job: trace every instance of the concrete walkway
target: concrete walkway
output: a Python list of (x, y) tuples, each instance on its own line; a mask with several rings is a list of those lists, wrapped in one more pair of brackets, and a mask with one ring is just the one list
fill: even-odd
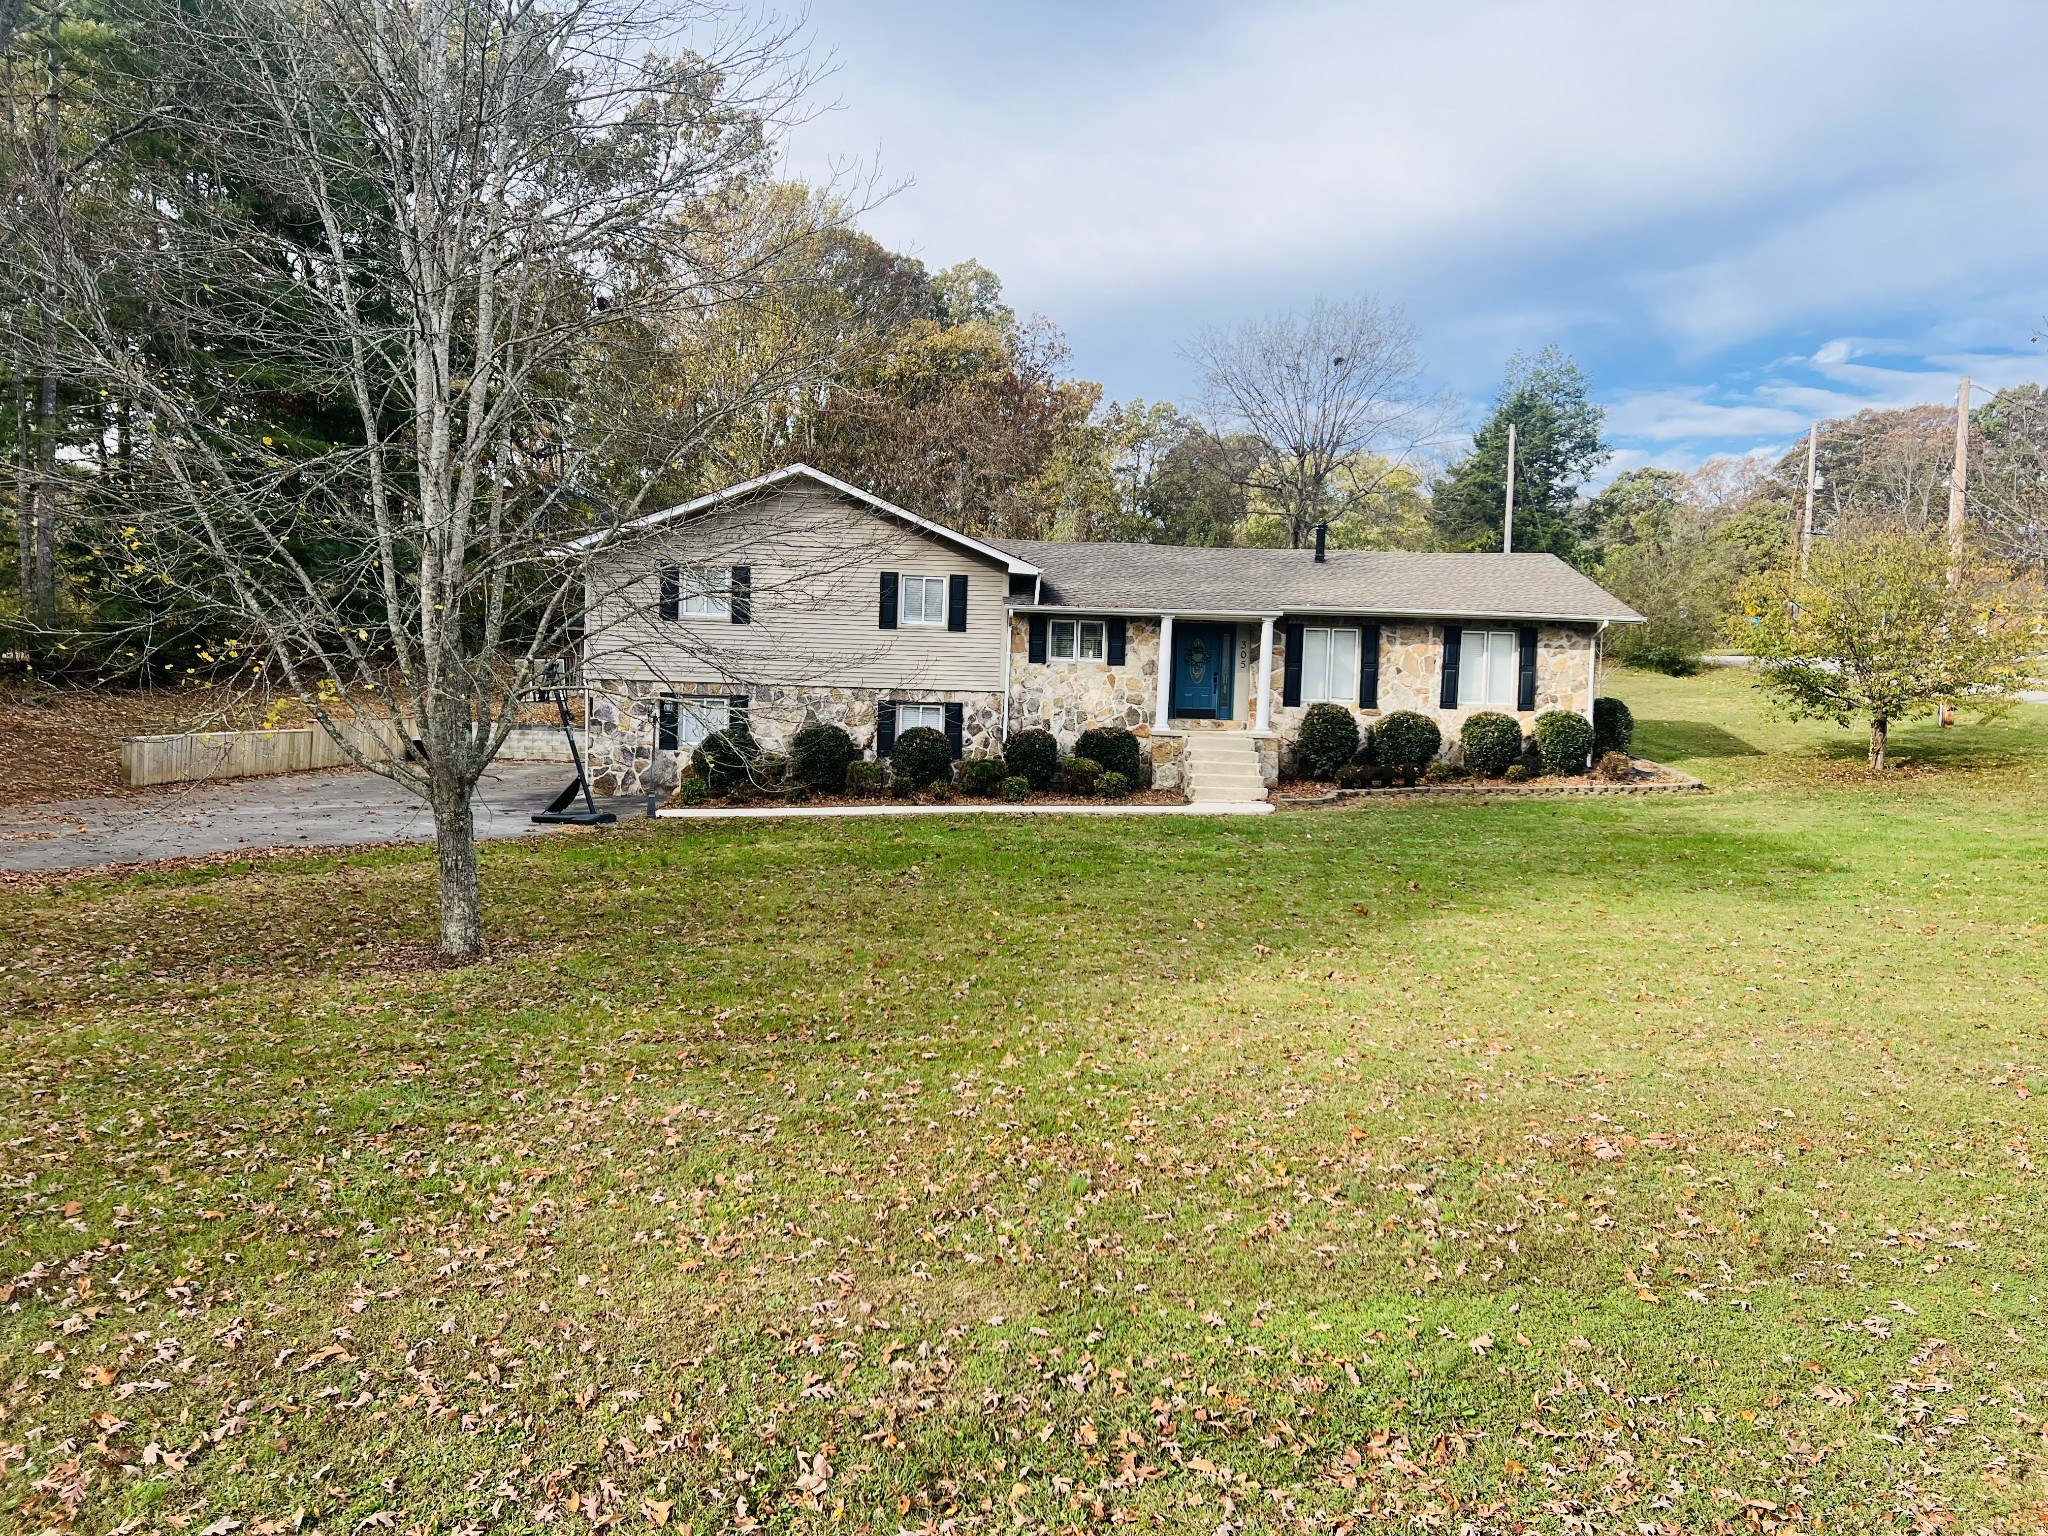
[(1266, 802), (1225, 802), (1194, 804), (1080, 804), (1070, 805), (979, 803), (935, 805), (880, 802), (872, 805), (813, 807), (725, 808), (662, 808), (656, 815), (663, 820), (804, 819), (977, 815), (1162, 816), (1217, 815), (1239, 816), (1271, 814), (1275, 806)]
[[(383, 777), (359, 769), (191, 784), (134, 793), (0, 810), (0, 870), (25, 872), (72, 869), (281, 848), (312, 848), (388, 842), (432, 842), (432, 818), (425, 803)], [(493, 768), (479, 786), (475, 825), (479, 838), (504, 838), (551, 830), (530, 821), (571, 777), (566, 764), (507, 763)], [(599, 802), (624, 820), (646, 815), (643, 798)]]

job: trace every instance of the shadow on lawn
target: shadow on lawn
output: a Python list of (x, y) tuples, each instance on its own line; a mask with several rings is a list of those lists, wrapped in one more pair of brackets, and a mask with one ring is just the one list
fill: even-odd
[(1717, 725), (1698, 721), (1647, 720), (1637, 721), (1635, 747), (1638, 752), (1660, 762), (1675, 758), (1735, 758), (1764, 756), (1762, 749)]

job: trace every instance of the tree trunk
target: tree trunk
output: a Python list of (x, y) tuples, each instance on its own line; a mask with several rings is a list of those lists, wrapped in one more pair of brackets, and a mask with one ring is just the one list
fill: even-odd
[(435, 769), (431, 777), (430, 801), (435, 823), (438, 866), (440, 922), (439, 954), (450, 959), (474, 959), (482, 953), (480, 898), (474, 828), (472, 788), (458, 784), (444, 770)]
[(1869, 767), (1875, 770), (1883, 770), (1886, 766), (1888, 739), (1888, 719), (1882, 715), (1872, 716), (1870, 728)]

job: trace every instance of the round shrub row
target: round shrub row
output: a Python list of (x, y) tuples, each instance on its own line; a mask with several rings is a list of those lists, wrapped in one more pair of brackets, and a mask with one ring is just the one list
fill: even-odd
[(1497, 712), (1483, 711), (1468, 717), (1462, 726), (1460, 735), (1464, 767), (1473, 774), (1489, 778), (1501, 776), (1522, 757), (1523, 739), (1519, 723), (1510, 716)]
[(1372, 750), (1376, 761), (1383, 766), (1421, 768), (1436, 758), (1442, 746), (1442, 733), (1436, 722), (1428, 717), (1413, 711), (1397, 711), (1382, 718), (1372, 733)]
[(1005, 745), (1004, 758), (1012, 774), (1023, 777), (1034, 791), (1049, 789), (1060, 771), (1060, 754), (1057, 740), (1051, 732), (1041, 729), (1028, 729), (1011, 733)]
[(1595, 742), (1595, 727), (1584, 717), (1568, 711), (1552, 711), (1539, 716), (1535, 728), (1537, 750), (1545, 772), (1560, 775), (1580, 774), (1586, 771)]
[(1105, 773), (1120, 773), (1129, 785), (1137, 783), (1140, 776), (1140, 748), (1138, 739), (1132, 731), (1123, 727), (1090, 727), (1082, 731), (1076, 741), (1074, 755), (1098, 763)]
[(1611, 752), (1631, 753), (1635, 724), (1632, 713), (1626, 703), (1619, 698), (1602, 696), (1594, 700), (1593, 710), (1594, 754), (1603, 757)]
[(1304, 777), (1319, 780), (1334, 779), (1360, 750), (1360, 735), (1356, 721), (1350, 710), (1339, 704), (1324, 702), (1311, 705), (1305, 714), (1295, 743), (1297, 766)]
[(890, 754), (896, 782), (908, 784), (913, 790), (950, 780), (952, 768), (952, 751), (947, 736), (941, 731), (928, 727), (917, 727), (897, 735)]

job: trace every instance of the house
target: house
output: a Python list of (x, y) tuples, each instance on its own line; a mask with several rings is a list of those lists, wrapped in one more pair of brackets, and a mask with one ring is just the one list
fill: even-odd
[(1209, 780), (1274, 783), (1307, 706), (1329, 700), (1355, 711), (1363, 727), (1385, 711), (1416, 710), (1438, 719), (1450, 743), (1464, 717), (1483, 708), (1517, 715), (1527, 728), (1545, 710), (1591, 711), (1600, 631), (1640, 616), (1554, 556), (1255, 549), (977, 539), (943, 527), (809, 467), (798, 464), (570, 545), (588, 563), (583, 672), (589, 694), (588, 757), (600, 793), (670, 787), (693, 744), (743, 711), (763, 748), (778, 751), (809, 720), (840, 724), (870, 756), (916, 725), (944, 730), (958, 756), (998, 755), (1010, 731), (1044, 726), (1067, 746), (1088, 725), (1124, 725), (1140, 735), (1155, 785), (1200, 790)]

